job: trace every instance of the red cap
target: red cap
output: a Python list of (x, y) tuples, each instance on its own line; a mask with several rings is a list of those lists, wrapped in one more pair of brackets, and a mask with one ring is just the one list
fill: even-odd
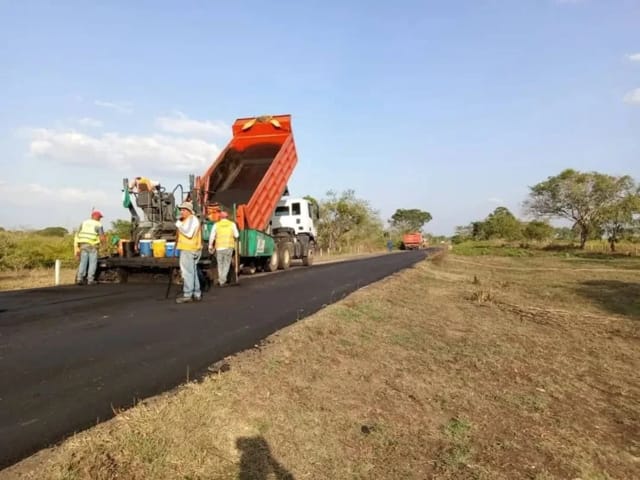
[(103, 214), (99, 211), (98, 210), (94, 210), (91, 214), (91, 217), (102, 218), (103, 216)]

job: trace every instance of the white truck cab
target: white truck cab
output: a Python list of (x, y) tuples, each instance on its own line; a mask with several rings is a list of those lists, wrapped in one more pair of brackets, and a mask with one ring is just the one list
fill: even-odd
[(294, 235), (306, 234), (315, 240), (316, 236), (316, 230), (314, 221), (318, 219), (317, 207), (305, 198), (299, 198), (283, 197), (278, 203), (271, 220), (271, 227), (272, 231), (278, 231), (275, 229), (289, 229), (296, 233)]
[(270, 221), (270, 233), (273, 237), (277, 246), (277, 256), (280, 268), (285, 269), (289, 267), (291, 259), (301, 259), (304, 266), (309, 266), (313, 264), (316, 241), (316, 228), (314, 222), (320, 218), (317, 206), (305, 198), (293, 198), (285, 195), (278, 203)]

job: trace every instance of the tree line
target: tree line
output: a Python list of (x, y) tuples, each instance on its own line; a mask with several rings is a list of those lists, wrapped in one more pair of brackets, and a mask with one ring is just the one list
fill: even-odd
[(349, 189), (342, 192), (331, 191), (327, 192), (326, 197), (320, 200), (310, 197), (305, 197), (319, 207), (320, 218), (317, 224), (317, 243), (319, 248), (327, 249), (333, 252), (339, 252), (348, 251), (356, 247), (373, 250), (383, 248), (389, 239), (395, 244), (399, 245), (402, 234), (409, 232), (422, 231), (424, 225), (433, 218), (429, 212), (418, 209), (397, 209), (390, 219), (385, 223), (382, 219), (378, 210), (374, 209), (368, 200), (357, 197), (354, 190)]
[[(456, 243), (466, 240), (487, 240), (491, 239), (544, 241), (554, 239), (559, 240), (578, 241), (581, 249), (585, 247), (586, 242), (591, 239), (606, 239), (609, 243), (611, 251), (615, 251), (616, 245), (621, 239), (637, 240), (640, 234), (640, 187), (629, 175), (617, 176), (594, 172), (582, 172), (567, 168), (559, 174), (551, 177), (531, 187), (528, 198), (524, 201), (524, 212), (536, 219), (528, 222), (518, 220), (506, 207), (498, 207), (483, 220), (472, 222), (468, 225), (457, 227), (452, 241)], [(548, 222), (553, 219), (569, 221), (570, 227), (553, 228)]]

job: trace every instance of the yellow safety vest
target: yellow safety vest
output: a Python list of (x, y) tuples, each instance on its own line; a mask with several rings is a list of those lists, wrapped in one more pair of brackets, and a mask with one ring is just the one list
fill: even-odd
[(178, 237), (176, 247), (178, 250), (193, 251), (200, 251), (202, 248), (202, 243), (201, 226), (199, 225), (197, 229), (192, 238), (189, 238), (183, 234), (178, 229)]
[(215, 244), (215, 248), (219, 250), (228, 249), (235, 249), (235, 241), (233, 227), (234, 226), (233, 222), (227, 219), (222, 219), (215, 224), (216, 231)]
[(87, 220), (83, 221), (78, 232), (76, 233), (75, 238), (75, 244), (81, 244), (98, 245), (100, 242), (99, 230), (103, 227), (99, 221), (92, 219)]

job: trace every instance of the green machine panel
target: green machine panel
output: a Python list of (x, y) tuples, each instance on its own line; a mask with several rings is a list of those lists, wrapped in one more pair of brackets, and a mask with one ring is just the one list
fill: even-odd
[(239, 232), (240, 234), (240, 245), (239, 252), (241, 257), (270, 257), (273, 253), (275, 249), (275, 243), (272, 237), (260, 231), (253, 229), (246, 229)]

